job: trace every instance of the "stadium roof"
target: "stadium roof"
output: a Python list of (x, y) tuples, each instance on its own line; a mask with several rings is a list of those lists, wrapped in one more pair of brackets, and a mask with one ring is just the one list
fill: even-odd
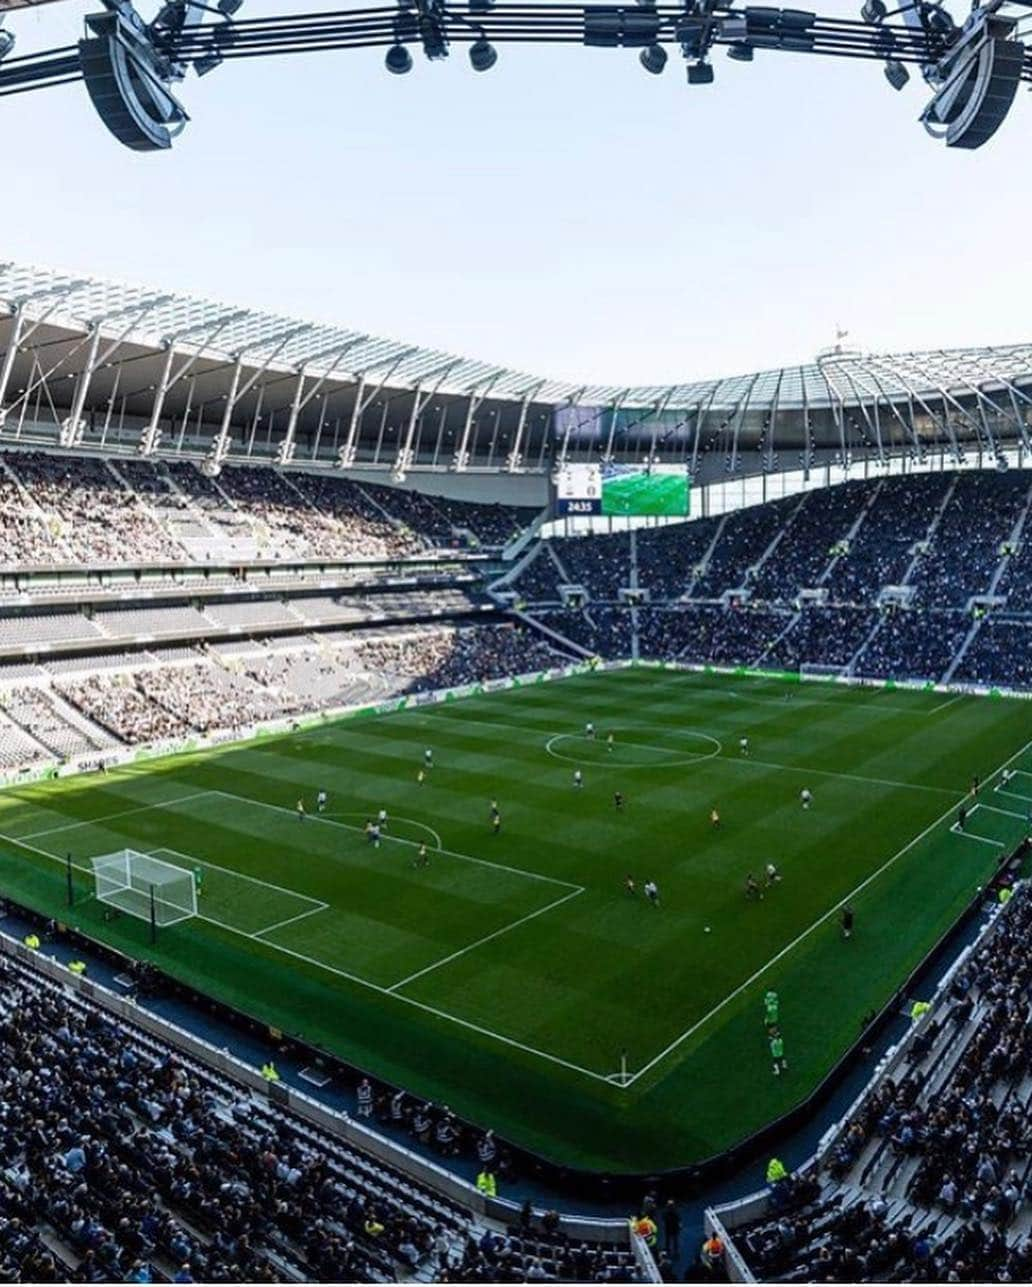
[(341, 381), (363, 378), (395, 388), (432, 390), (435, 394), (484, 397), (556, 405), (685, 408), (704, 405), (714, 409), (772, 406), (787, 409), (970, 396), (998, 389), (1018, 393), (1032, 385), (1032, 343), (884, 355), (831, 351), (808, 364), (725, 378), (640, 386), (587, 384), (550, 379), (437, 350), (370, 335), (345, 327), (304, 321), (273, 313), (235, 307), (205, 299), (17, 264), (0, 264), (0, 310), (81, 335), (95, 331), (105, 340), (162, 352), (180, 348), (266, 371), (300, 371)]

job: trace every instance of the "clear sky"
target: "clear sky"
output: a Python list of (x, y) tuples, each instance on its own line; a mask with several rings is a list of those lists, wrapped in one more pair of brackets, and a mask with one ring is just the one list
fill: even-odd
[[(771, 52), (744, 66), (717, 55), (715, 86), (688, 88), (679, 57), (659, 79), (641, 71), (635, 51), (504, 46), (494, 71), (475, 75), (460, 48), (443, 64), (417, 59), (409, 77), (389, 77), (376, 50), (230, 64), (181, 88), (193, 122), (169, 155), (126, 152), (96, 121), (81, 85), (0, 100), (3, 145), (0, 256), (182, 290), (346, 325), (577, 381), (668, 382), (809, 360), (845, 326), (853, 345), (871, 351), (1032, 340), (1032, 265), (1026, 229), (1032, 201), (1032, 103), (1023, 91), (996, 139), (980, 152), (946, 151), (916, 121), (928, 93), (918, 80), (900, 95), (888, 88), (878, 66)], [(100, 5), (69, 0), (7, 19), (23, 53), (77, 38), (83, 13)], [(315, 6), (250, 0), (241, 17)], [(853, 15), (853, 8), (833, 0), (822, 11)]]

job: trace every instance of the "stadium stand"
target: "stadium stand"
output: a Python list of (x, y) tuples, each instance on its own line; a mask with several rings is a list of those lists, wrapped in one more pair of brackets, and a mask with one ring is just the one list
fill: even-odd
[(1032, 998), (1032, 895), (1024, 882), (1003, 907), (998, 904), (979, 940), (951, 966), (927, 1013), (885, 1058), (883, 1067), (840, 1123), (827, 1134), (815, 1159), (795, 1175), (774, 1180), (768, 1191), (708, 1212), (709, 1227), (722, 1229), (739, 1279), (791, 1282), (822, 1281), (889, 1282), (893, 1281), (992, 1282), (1027, 1281), (1032, 1271), (1032, 1208), (1028, 1200), (1032, 1161), (1029, 1109), (1032, 1104), (1032, 1060), (1027, 1019)]
[(307, 558), (400, 558), (439, 548), (498, 548), (536, 518), (535, 509), (451, 500), (333, 477), (289, 474), (260, 466), (230, 466), (214, 481), (188, 461), (150, 463), (7, 449), (0, 455), (0, 497), (4, 501), (0, 532), (17, 565), (161, 563)]
[(535, 634), (507, 623), (487, 626), (399, 627), (346, 633), (340, 637), (281, 641), (278, 648), (262, 642), (215, 646), (207, 655), (192, 648), (175, 648), (141, 654), (107, 654), (60, 663), (54, 666), (52, 688), (41, 687), (38, 679), (15, 687), (0, 702), (11, 724), (32, 729), (32, 738), (11, 730), (5, 767), (37, 762), (49, 750), (62, 758), (89, 755), (117, 744), (134, 745), (178, 739), (193, 733), (243, 729), (303, 712), (357, 704), (394, 695), (477, 683), (565, 663), (569, 659)]
[[(0, 971), (0, 1049), (3, 1053), (0, 1138), (3, 1156), (0, 1264), (6, 1281), (149, 1282), (407, 1281), (638, 1280), (637, 1264), (626, 1239), (574, 1242), (555, 1220), (527, 1205), (519, 1224), (473, 1211), (453, 1179), (436, 1189), (421, 1179), (435, 1168), (421, 1162), (418, 1176), (405, 1168), (406, 1152), (321, 1108), (309, 1112), (295, 1092), (291, 1108), (253, 1087), (260, 1079), (212, 1048), (217, 1063), (199, 1056), (203, 1042), (183, 1043), (184, 1033), (95, 989), (73, 989), (60, 977), (67, 971), (5, 941)], [(376, 1114), (418, 1133), (439, 1135), (449, 1115), (401, 1093), (377, 1088)], [(376, 1146), (376, 1155), (360, 1147), (363, 1132)], [(457, 1122), (450, 1151), (463, 1147)]]
[(770, 602), (792, 602), (801, 590), (817, 588), (832, 559), (835, 547), (852, 536), (854, 526), (862, 519), (864, 509), (874, 495), (870, 486), (857, 483), (806, 493), (795, 509), (790, 520), (750, 583), (753, 597)]
[[(1028, 573), (1027, 542), (1021, 540), (1032, 494), (1027, 473), (970, 472), (847, 484), (696, 523), (638, 529), (631, 542), (625, 535), (546, 540), (510, 583), (523, 610), (580, 646), (606, 659), (631, 656), (661, 660), (836, 669), (856, 676), (1023, 686), (1027, 672), (1023, 611)], [(621, 589), (633, 585), (650, 591), (649, 602), (613, 630), (600, 628)], [(591, 598), (587, 613), (554, 611), (565, 585), (583, 585)], [(667, 612), (664, 607), (675, 603), (691, 611)], [(702, 610), (718, 603), (717, 616)]]
[[(511, 564), (466, 562), (452, 550), (498, 548), (535, 518), (535, 510), (459, 501), (333, 476), (234, 465), (212, 479), (188, 461), (111, 460), (9, 449), (0, 454), (0, 494), (15, 556), (46, 565), (120, 563), (126, 572), (86, 578), (71, 571), (7, 574), (0, 585), (0, 673), (3, 683), (32, 690), (4, 698), (15, 727), (34, 728), (28, 740), (9, 733), (5, 769), (40, 763), (42, 746), (69, 760), (109, 746), (216, 731), (220, 708), (225, 729), (411, 691), (491, 679), (587, 657), (840, 671), (847, 676), (1019, 687), (1032, 682), (1028, 520), (1032, 499), (1027, 470), (968, 470), (845, 483), (720, 516), (608, 534), (536, 539)], [(471, 616), (515, 607), (524, 622), (520, 636), (491, 625), (473, 631)], [(148, 696), (184, 660), (192, 668), (169, 681), (196, 697), (161, 708)], [(289, 561), (331, 556), (364, 560), (330, 568)], [(431, 618), (448, 623), (449, 633), (408, 627)], [(389, 634), (394, 623), (408, 630), (403, 644)], [(583, 606), (569, 601), (574, 586), (586, 592)], [(283, 562), (254, 563), (263, 553)]]

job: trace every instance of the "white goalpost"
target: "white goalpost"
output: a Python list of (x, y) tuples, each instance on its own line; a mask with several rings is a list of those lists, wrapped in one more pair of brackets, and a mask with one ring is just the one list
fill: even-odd
[(827, 664), (803, 662), (799, 666), (800, 679), (832, 679), (846, 674), (848, 670), (848, 663), (831, 665)]
[(197, 915), (197, 895), (193, 873), (174, 864), (131, 849), (125, 849), (91, 859), (97, 900), (140, 920), (152, 921), (156, 927), (166, 927)]

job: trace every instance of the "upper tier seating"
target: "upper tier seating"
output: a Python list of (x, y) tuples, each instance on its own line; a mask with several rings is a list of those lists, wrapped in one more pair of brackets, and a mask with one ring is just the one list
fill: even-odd
[(418, 492), (345, 479), (335, 475), (280, 471), (267, 466), (229, 465), (212, 479), (189, 461), (108, 460), (7, 449), (0, 456), (0, 534), (12, 564), (104, 564), (302, 559), (399, 558), (438, 548), (501, 546), (534, 520), (537, 510), (426, 496)]

